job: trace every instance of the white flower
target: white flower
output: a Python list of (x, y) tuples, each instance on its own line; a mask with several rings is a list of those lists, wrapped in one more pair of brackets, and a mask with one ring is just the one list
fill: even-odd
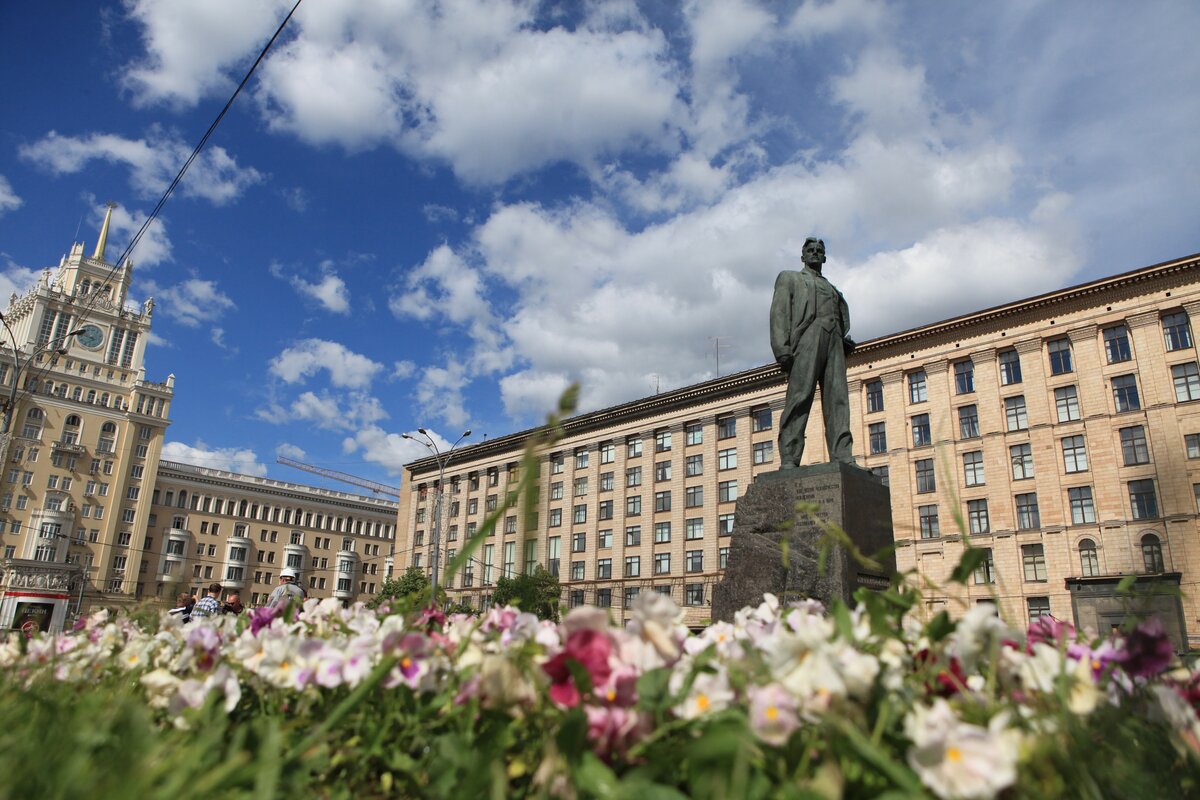
[[(724, 670), (713, 672), (698, 673), (685, 699), (674, 709), (676, 714), (685, 719), (694, 719), (700, 716), (724, 710), (735, 699)], [(684, 674), (677, 670), (672, 676), (671, 682), (678, 685), (672, 686), (672, 691), (677, 691)]]
[(987, 655), (1004, 637), (1010, 634), (1008, 627), (998, 616), (993, 603), (978, 603), (970, 608), (959, 621), (951, 639), (949, 650), (950, 654), (957, 657), (964, 670), (969, 673), (977, 671), (980, 658)]
[(1015, 782), (1020, 739), (1019, 734), (1007, 728), (1007, 715), (1001, 714), (994, 718), (988, 728), (961, 722), (945, 699), (938, 699), (931, 708), (915, 707), (905, 720), (906, 733), (913, 742), (908, 752), (908, 762), (924, 784), (943, 800), (971, 800), (991, 798)]

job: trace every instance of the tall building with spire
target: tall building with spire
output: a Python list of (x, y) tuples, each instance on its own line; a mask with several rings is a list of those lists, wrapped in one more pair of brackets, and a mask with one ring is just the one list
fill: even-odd
[(20, 622), (19, 616), (33, 614), (25, 623), (58, 627), (69, 604), (86, 604), (101, 594), (108, 605), (130, 604), (144, 591), (138, 569), (145, 556), (152, 491), (173, 395), (174, 375), (161, 382), (148, 381), (143, 363), (154, 308), (152, 299), (138, 306), (128, 303), (133, 262), (111, 263), (105, 254), (114, 204), (109, 205), (95, 248), (89, 257), (79, 242), (23, 296), (12, 295), (3, 314), (0, 372), (3, 414), (0, 424), (0, 525), (1, 570), (0, 629)]

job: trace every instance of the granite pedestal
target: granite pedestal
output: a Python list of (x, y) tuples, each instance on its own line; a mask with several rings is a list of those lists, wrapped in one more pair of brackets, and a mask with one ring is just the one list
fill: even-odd
[[(836, 597), (850, 602), (857, 588), (885, 589), (895, 569), (894, 553), (878, 554), (893, 544), (890, 492), (879, 478), (856, 465), (832, 462), (760, 474), (738, 501), (727, 566), (723, 580), (713, 588), (713, 619), (729, 621), (740, 608), (759, 604), (764, 593), (774, 593), (783, 601), (809, 597), (827, 604)], [(884, 569), (873, 571), (860, 566), (841, 545), (831, 546), (823, 573), (818, 567), (823, 532), (814, 516), (844, 530), (862, 553), (875, 558)], [(813, 513), (797, 510), (802, 503), (817, 506)], [(783, 553), (783, 541), (788, 542), (787, 565)]]

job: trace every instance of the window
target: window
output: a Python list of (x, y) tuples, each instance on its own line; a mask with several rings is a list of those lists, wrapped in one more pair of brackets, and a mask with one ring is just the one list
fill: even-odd
[(693, 573), (703, 572), (704, 550), (690, 550), (686, 552), (686, 572)]
[(704, 534), (704, 522), (703, 518), (690, 518), (685, 520), (685, 539), (690, 540), (702, 539)]
[(1127, 328), (1123, 324), (1104, 329), (1103, 335), (1107, 360), (1109, 364), (1127, 361), (1131, 359), (1131, 353)]
[(690, 583), (685, 585), (685, 604), (688, 606), (699, 606), (704, 605), (704, 583)]
[(1024, 430), (1028, 428), (1028, 423), (1025, 399), (1023, 395), (1019, 395), (1011, 397), (1005, 398), (1005, 406), (1007, 430), (1012, 431)]
[(956, 362), (954, 366), (955, 376), (955, 385), (957, 394), (967, 394), (975, 392), (974, 383), (974, 366), (971, 360), (962, 361)]
[(1166, 350), (1171, 351), (1185, 349), (1192, 346), (1192, 340), (1188, 316), (1186, 312), (1181, 311), (1164, 315), (1162, 319), (1162, 324)]
[(1128, 466), (1147, 463), (1150, 461), (1144, 427), (1139, 425), (1122, 428), (1119, 431), (1123, 455), (1124, 465)]
[(718, 536), (727, 536), (732, 535), (734, 528), (735, 514), (720, 514), (718, 517)]
[(574, 492), (574, 496), (578, 497), (587, 495), (588, 491), (588, 478), (585, 476), (581, 477), (575, 478), (573, 484)]
[(660, 544), (669, 543), (671, 540), (671, 522), (665, 521), (655, 523), (654, 528), (654, 544)]
[(670, 553), (656, 553), (654, 556), (654, 574), (659, 575), (670, 573)]
[(1031, 597), (1027, 598), (1028, 621), (1032, 624), (1034, 621), (1043, 616), (1051, 616), (1049, 597)]
[(1024, 575), (1025, 582), (1047, 582), (1047, 572), (1043, 544), (1029, 544), (1021, 546)]
[(640, 556), (626, 556), (625, 561), (624, 577), (636, 577), (640, 576)]
[(883, 422), (869, 424), (869, 445), (871, 454), (885, 453), (887, 449), (885, 423)]
[(1016, 495), (1017, 527), (1022, 530), (1028, 530), (1040, 527), (1040, 518), (1036, 493), (1024, 493)]
[(1159, 517), (1156, 496), (1153, 480), (1149, 479), (1129, 481), (1128, 486), (1132, 515), (1133, 519), (1150, 519)]
[(1140, 409), (1140, 401), (1135, 376), (1131, 374), (1112, 378), (1112, 386), (1116, 412), (1134, 411)]
[(738, 485), (736, 480), (731, 480), (718, 483), (718, 502), (722, 503), (729, 502), (736, 502), (738, 495)]
[(979, 424), (977, 406), (973, 404), (960, 407), (958, 410), (960, 433), (960, 437), (964, 439), (978, 438), (980, 434), (979, 431)]
[(938, 516), (938, 509), (937, 505), (924, 505), (918, 507), (919, 525), (921, 539), (933, 538), (940, 535)]
[(918, 370), (908, 375), (908, 382), (910, 403), (921, 403), (927, 400), (926, 374), (924, 370)]
[[(573, 524), (584, 524), (587, 520), (587, 504), (578, 504), (573, 506)], [(610, 509), (611, 507), (611, 500), (610, 502)]]
[(685, 507), (690, 508), (701, 507), (703, 504), (703, 486), (695, 486), (685, 488)]
[(982, 451), (972, 451), (963, 454), (964, 478), (966, 486), (972, 486), (983, 485), (985, 482), (985, 475)]
[(759, 465), (769, 463), (773, 460), (773, 442), (769, 441), (755, 443), (752, 447), (752, 464)]
[(736, 448), (729, 448), (718, 451), (718, 470), (724, 470), (735, 469), (737, 466), (737, 452)]
[(635, 495), (626, 498), (626, 516), (636, 516), (641, 514), (641, 495)]
[(612, 547), (612, 529), (602, 529), (597, 532), (597, 546), (601, 549), (607, 549)]
[(1019, 356), (1015, 348), (1000, 352), (998, 356), (1000, 375), (1000, 381), (1001, 385), (1010, 385), (1022, 383), (1022, 375)]
[(1010, 446), (1010, 460), (1012, 468), (1012, 476), (1014, 480), (1034, 478), (1034, 468), (1031, 445), (1026, 443)]
[(1095, 522), (1095, 514), (1091, 487), (1084, 486), (1067, 489), (1073, 524), (1090, 524)]
[(758, 432), (767, 431), (772, 429), (772, 415), (769, 407), (764, 406), (750, 410), (751, 416), (752, 432)]
[[(558, 577), (560, 573), (561, 553), (561, 537), (555, 536), (547, 539), (547, 570), (553, 577)], [(531, 543), (527, 541), (527, 547)]]
[[(612, 519), (614, 514), (614, 501), (610, 499), (600, 502), (598, 505), (598, 518), (601, 520), (605, 520)], [(586, 520), (586, 507), (585, 509), (585, 522)]]
[(873, 413), (880, 412), (884, 410), (883, 382), (877, 379), (866, 382), (865, 386), (867, 413)]
[(659, 453), (671, 451), (672, 447), (672, 433), (668, 430), (660, 430), (655, 432), (655, 451)]
[(640, 457), (642, 454), (642, 441), (640, 437), (635, 436), (627, 437), (626, 443), (627, 453), (627, 458), (631, 458)]
[(602, 589), (598, 589), (596, 593), (596, 604), (598, 607), (605, 608), (611, 607), (612, 603), (612, 592), (611, 588), (606, 588)]
[(1061, 440), (1063, 452), (1064, 468), (1067, 473), (1083, 472), (1088, 470), (1088, 462), (1085, 444), (1085, 438), (1082, 434), (1074, 436), (1065, 437)]
[(1190, 362), (1171, 366), (1172, 374), (1176, 398), (1177, 402), (1185, 402), (1200, 399), (1200, 373), (1195, 362)]
[(720, 417), (717, 418), (717, 429), (718, 439), (722, 439), (733, 438), (736, 434), (736, 418), (731, 415)]
[(693, 422), (685, 424), (685, 442), (688, 446), (701, 444), (703, 441), (703, 427), (701, 423), (697, 422)]
[(1071, 350), (1069, 339), (1065, 338), (1048, 341), (1047, 346), (1052, 376), (1073, 372)]
[(589, 465), (589, 452), (585, 447), (576, 449), (574, 454), (575, 458), (575, 469), (579, 470), (586, 469)]
[(1200, 434), (1185, 434), (1185, 446), (1188, 459), (1200, 459)]
[(728, 560), (730, 548), (728, 547), (722, 547), (718, 549), (719, 568), (723, 570), (728, 567)]
[(669, 481), (671, 478), (672, 470), (670, 461), (657, 462), (655, 466), (655, 482)]
[(1081, 419), (1076, 386), (1072, 385), (1055, 389), (1055, 402), (1058, 422), (1063, 423)]
[[(562, 508), (553, 508), (549, 510), (549, 514), (548, 527), (560, 527), (562, 524)], [(515, 532), (515, 530), (511, 531), (507, 530), (507, 524), (505, 533), (510, 533)], [(514, 530), (515, 528), (515, 518), (509, 518), (514, 520)]]
[(1097, 550), (1095, 543), (1091, 538), (1085, 538), (1080, 541), (1078, 546), (1081, 565), (1081, 575), (1084, 577), (1096, 577), (1100, 575)]
[(1164, 571), (1164, 565), (1160, 541), (1157, 535), (1153, 534), (1145, 534), (1141, 539), (1141, 546), (1145, 572), (1150, 573), (1160, 573)]
[(970, 534), (981, 534), (990, 532), (990, 524), (986, 499), (969, 500), (967, 504), (968, 512), (968, 526)]
[(609, 579), (612, 575), (612, 558), (597, 559), (596, 576), (597, 579)]
[(485, 511), (490, 512), (495, 511), (497, 507), (497, 500), (498, 496), (495, 494), (491, 494), (486, 496), (485, 505)]
[(571, 561), (571, 580), (576, 581), (585, 580), (585, 566), (586, 562), (582, 561)]
[[(555, 453), (550, 456), (551, 474), (557, 475), (563, 473), (565, 464), (563, 453)], [(488, 485), (493, 486), (497, 484), (493, 482), (493, 476), (498, 474), (493, 470), (488, 469)]]
[(917, 489), (917, 493), (923, 493), (934, 492), (936, 488), (933, 459), (920, 459), (915, 462), (915, 469)]
[(631, 467), (626, 469), (626, 487), (635, 487), (641, 485), (641, 466), (636, 467)]
[(687, 456), (685, 463), (685, 475), (688, 477), (700, 476), (703, 472), (703, 456), (699, 454), (695, 455)]
[(912, 427), (912, 438), (914, 447), (926, 446), (931, 444), (931, 438), (929, 414), (920, 414), (912, 417), (911, 421)]
[(671, 510), (671, 492), (668, 491), (655, 492), (655, 512), (663, 512)]
[(974, 572), (974, 584), (991, 584), (995, 583), (995, 567), (992, 550), (991, 548), (981, 548), (984, 554), (984, 558)]
[(615, 446), (613, 442), (604, 442), (599, 447), (601, 464), (609, 464), (614, 462), (615, 458)]
[(572, 543), (571, 550), (573, 553), (584, 552), (586, 548), (586, 532), (577, 532), (572, 535)]

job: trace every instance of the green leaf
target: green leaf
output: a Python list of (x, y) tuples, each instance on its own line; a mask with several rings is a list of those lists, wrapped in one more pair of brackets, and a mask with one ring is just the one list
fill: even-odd
[(983, 548), (968, 547), (963, 553), (958, 565), (951, 574), (950, 578), (952, 582), (965, 585), (976, 570), (986, 559), (988, 555), (987, 549)]
[(926, 626), (926, 632), (930, 639), (935, 642), (940, 641), (955, 630), (955, 624), (951, 619), (947, 611), (940, 611)]
[(592, 752), (588, 751), (583, 754), (579, 767), (575, 771), (575, 783), (584, 794), (589, 794), (599, 798), (617, 798), (620, 788), (620, 784), (611, 769), (606, 765)]

